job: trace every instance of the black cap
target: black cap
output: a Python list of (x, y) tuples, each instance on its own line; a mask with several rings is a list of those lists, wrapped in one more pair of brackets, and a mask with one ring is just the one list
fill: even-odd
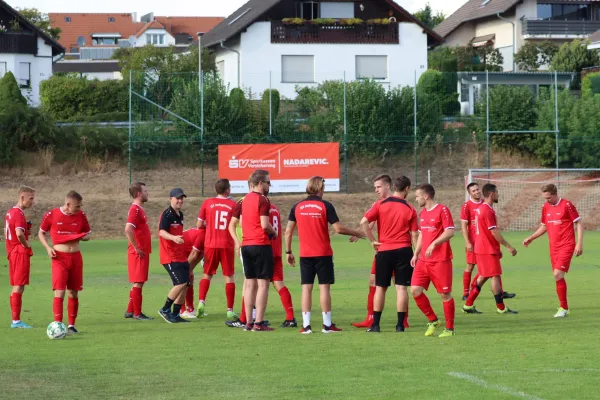
[(170, 198), (176, 197), (175, 198), (183, 197), (187, 197), (184, 192), (183, 189), (179, 188), (175, 188), (170, 191)]

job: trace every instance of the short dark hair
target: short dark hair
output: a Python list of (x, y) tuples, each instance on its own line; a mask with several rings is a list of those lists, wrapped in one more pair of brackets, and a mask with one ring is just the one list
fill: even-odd
[(474, 186), (478, 186), (480, 185), (476, 182), (472, 182), (468, 184), (466, 188), (467, 190), (468, 192), (470, 188)]
[(409, 187), (411, 186), (411, 182), (409, 178), (405, 176), (400, 176), (394, 180), (393, 185), (394, 191), (401, 192), (405, 190)]
[(77, 192), (72, 190), (67, 193), (66, 198), (75, 200), (79, 202), (81, 202), (83, 199), (81, 195)]
[(386, 184), (390, 185), (391, 187), (392, 183), (392, 180), (390, 176), (386, 174), (382, 174), (377, 176), (373, 179), (373, 182), (382, 181)]
[(133, 199), (137, 198), (138, 194), (142, 192), (142, 187), (145, 186), (146, 186), (146, 184), (142, 182), (136, 182), (130, 186), (129, 191), (130, 194)]
[(435, 197), (435, 191), (434, 187), (430, 184), (420, 184), (416, 189), (416, 190), (420, 190), (426, 194), (432, 199), (436, 198)]
[(493, 184), (489, 183), (485, 183), (487, 184), (483, 185), (482, 192), (484, 197), (486, 198), (490, 196), (493, 193), (497, 192), (497, 186)]
[(261, 182), (265, 182), (266, 178), (269, 174), (268, 170), (263, 170), (259, 169), (254, 171), (250, 177), (250, 182), (254, 185), (256, 185)]
[(221, 195), (231, 188), (230, 181), (227, 179), (219, 179), (215, 184), (215, 190), (218, 195)]
[(557, 189), (556, 185), (552, 184), (547, 184), (543, 186), (542, 187), (541, 189), (542, 193), (548, 192), (552, 195), (556, 195), (558, 190)]

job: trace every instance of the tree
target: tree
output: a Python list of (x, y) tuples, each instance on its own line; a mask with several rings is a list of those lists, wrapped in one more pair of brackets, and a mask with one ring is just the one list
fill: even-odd
[(54, 39), (58, 40), (60, 37), (61, 29), (57, 27), (52, 27), (52, 23), (55, 22), (50, 20), (48, 14), (40, 12), (37, 8), (18, 8), (19, 13), (37, 27), (44, 32)]
[(548, 65), (558, 50), (558, 46), (554, 43), (549, 41), (545, 41), (541, 42), (528, 42), (521, 47), (515, 55), (515, 62), (520, 70), (530, 72), (539, 70), (541, 66)]
[(435, 69), (443, 72), (450, 71), (443, 65), (456, 64), (456, 71), (486, 71), (495, 72), (502, 71), (503, 57), (499, 50), (490, 46), (474, 47), (470, 44), (466, 46), (457, 46), (453, 48), (443, 47), (433, 50), (428, 53), (428, 64), (430, 69)]
[(595, 50), (588, 50), (587, 45), (587, 41), (583, 42), (580, 40), (573, 40), (572, 42), (562, 44), (552, 59), (550, 64), (552, 71), (567, 72), (581, 72), (582, 69), (588, 67), (597, 66), (600, 62), (600, 58)]
[(27, 100), (23, 96), (19, 88), (15, 77), (12, 72), (7, 72), (0, 80), (0, 109), (12, 104), (16, 104), (25, 107), (27, 106)]
[(442, 22), (446, 17), (444, 13), (440, 11), (436, 11), (435, 15), (429, 3), (426, 3), (425, 7), (417, 12), (413, 15), (427, 26), (432, 29)]
[[(118, 60), (122, 68), (123, 77), (128, 77), (130, 71), (153, 73), (158, 75), (162, 73), (172, 73), (197, 72), (199, 68), (198, 61), (198, 46), (191, 46), (188, 52), (176, 54), (174, 45), (166, 48), (147, 45), (140, 48), (120, 48), (113, 54), (112, 58)], [(203, 48), (202, 60), (203, 66), (203, 71), (210, 72), (215, 70), (214, 54)]]

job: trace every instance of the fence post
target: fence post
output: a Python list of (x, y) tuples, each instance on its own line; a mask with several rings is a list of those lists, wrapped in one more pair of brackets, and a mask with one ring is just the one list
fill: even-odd
[(491, 169), (490, 165), (491, 163), (490, 159), (491, 155), (490, 132), (489, 108), (489, 71), (486, 70), (486, 139), (487, 161), (487, 169)]
[(200, 103), (200, 124), (201, 154), (201, 194), (203, 198), (205, 195), (204, 185), (205, 181), (204, 171), (205, 167), (205, 161), (204, 138), (204, 95), (203, 91), (204, 87), (204, 83), (202, 67), (202, 53), (201, 36), (199, 33), (198, 38), (199, 60), (199, 81)]
[(556, 157), (555, 166), (557, 170), (557, 184), (559, 184), (559, 170), (558, 172), (559, 166), (559, 125), (558, 102), (558, 88), (557, 71), (554, 72), (555, 88), (555, 135)]
[(344, 132), (344, 171), (345, 191), (346, 195), (349, 191), (348, 190), (349, 185), (348, 184), (348, 159), (347, 126), (347, 90), (346, 75), (346, 71), (344, 71), (344, 83), (343, 110)]
[(413, 125), (414, 147), (413, 151), (414, 153), (414, 168), (415, 182), (415, 186), (418, 185), (418, 149), (417, 128), (418, 130), (417, 123), (417, 80), (416, 75), (417, 77), (417, 72), (415, 69), (414, 74), (414, 94), (413, 98), (414, 102), (413, 107)]
[(273, 125), (272, 114), (272, 72), (270, 69), (269, 74), (269, 142), (272, 142), (272, 129)]
[(133, 184), (132, 183), (132, 70), (129, 71), (129, 114), (128, 119), (129, 117), (128, 136), (128, 155), (129, 177), (129, 185)]

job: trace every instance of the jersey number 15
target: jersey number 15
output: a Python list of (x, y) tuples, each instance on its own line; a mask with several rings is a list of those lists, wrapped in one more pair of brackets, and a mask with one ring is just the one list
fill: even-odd
[(226, 230), (227, 228), (227, 220), (228, 212), (226, 211), (218, 211), (217, 209), (215, 217), (215, 230)]

